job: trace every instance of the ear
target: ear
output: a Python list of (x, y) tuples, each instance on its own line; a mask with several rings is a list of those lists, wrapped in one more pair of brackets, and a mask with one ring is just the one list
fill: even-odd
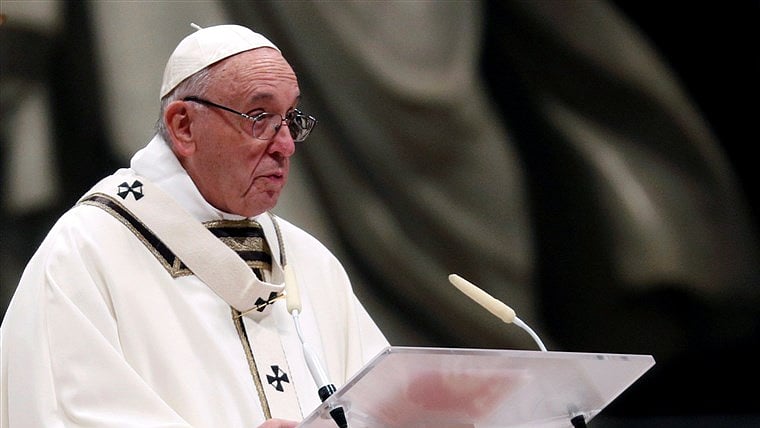
[(174, 101), (167, 106), (164, 113), (164, 118), (171, 140), (171, 144), (173, 149), (178, 156), (185, 157), (191, 155), (195, 150), (195, 143), (191, 126), (192, 122), (192, 112), (187, 103), (183, 101)]

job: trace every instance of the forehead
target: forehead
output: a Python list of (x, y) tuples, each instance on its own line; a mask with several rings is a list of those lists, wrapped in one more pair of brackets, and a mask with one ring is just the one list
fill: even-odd
[(213, 81), (210, 87), (211, 92), (229, 99), (268, 100), (284, 97), (289, 98), (298, 97), (298, 84), (295, 72), (279, 51), (269, 48), (260, 48), (238, 54), (224, 60), (213, 66), (211, 70)]

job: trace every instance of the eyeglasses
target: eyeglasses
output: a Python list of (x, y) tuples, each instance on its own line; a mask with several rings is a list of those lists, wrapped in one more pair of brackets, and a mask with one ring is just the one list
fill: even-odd
[(312, 116), (305, 114), (297, 109), (292, 110), (283, 117), (278, 114), (265, 112), (254, 116), (249, 115), (198, 97), (192, 96), (183, 98), (183, 101), (189, 101), (224, 110), (241, 116), (251, 121), (251, 134), (255, 139), (268, 140), (274, 137), (281, 127), (283, 122), (285, 122), (294, 141), (295, 142), (303, 142), (308, 136), (318, 121)]

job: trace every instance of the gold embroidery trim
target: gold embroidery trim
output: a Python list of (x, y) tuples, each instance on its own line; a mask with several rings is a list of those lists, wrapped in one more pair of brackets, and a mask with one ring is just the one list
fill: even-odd
[[(170, 261), (166, 259), (151, 242), (146, 239), (144, 235), (133, 226), (128, 219), (108, 205), (99, 201), (87, 199), (79, 203), (99, 207), (110, 214), (132, 232), (155, 257), (171, 276), (175, 278), (193, 275), (192, 271), (172, 252)], [(270, 252), (266, 240), (262, 238), (246, 237), (239, 238), (221, 237), (220, 240), (236, 252), (246, 250)], [(228, 220), (217, 220), (202, 223), (206, 228), (227, 227), (260, 227), (257, 221), (250, 220), (242, 220), (238, 221)], [(101, 193), (95, 193), (91, 196), (97, 196), (105, 198), (129, 214), (131, 218), (141, 224), (151, 235), (155, 237), (151, 231), (120, 202), (109, 195)], [(248, 267), (267, 270), (271, 269), (271, 264), (256, 260), (244, 260)]]
[(261, 404), (262, 409), (264, 413), (265, 419), (271, 419), (272, 417), (270, 409), (256, 364), (248, 339), (244, 324), (244, 319), (240, 316), (240, 312), (233, 308), (232, 309), (232, 318), (245, 353), (249, 367)]
[[(99, 207), (110, 214), (130, 230), (156, 258), (161, 264), (170, 274), (174, 279), (175, 277), (192, 274), (187, 268), (180, 270), (181, 261), (174, 254), (174, 259), (171, 265), (158, 250), (120, 213), (116, 211), (106, 204), (93, 200), (83, 200), (80, 204)], [(108, 195), (97, 193), (92, 196), (100, 196), (106, 198), (113, 203), (117, 205), (124, 210), (131, 213), (129, 210), (116, 200)], [(147, 226), (134, 216), (133, 218), (148, 230)], [(188, 271), (185, 275), (183, 271)]]

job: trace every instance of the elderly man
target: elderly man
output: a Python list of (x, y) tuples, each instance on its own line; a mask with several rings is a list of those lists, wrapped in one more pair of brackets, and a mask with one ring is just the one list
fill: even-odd
[[(261, 35), (241, 26), (223, 25), (201, 29), (183, 39), (167, 62), (161, 89), (161, 113), (155, 137), (131, 159), (131, 164), (98, 183), (56, 223), (28, 265), (1, 327), (1, 428), (40, 426), (292, 427), (320, 403), (320, 395), (331, 393), (323, 378), (338, 386), (389, 343), (356, 298), (341, 263), (311, 235), (270, 213), (287, 181), (290, 157), (311, 132), (317, 120), (297, 109), (301, 96), (296, 75), (277, 47)], [(323, 375), (312, 374), (301, 342), (309, 343)]]

